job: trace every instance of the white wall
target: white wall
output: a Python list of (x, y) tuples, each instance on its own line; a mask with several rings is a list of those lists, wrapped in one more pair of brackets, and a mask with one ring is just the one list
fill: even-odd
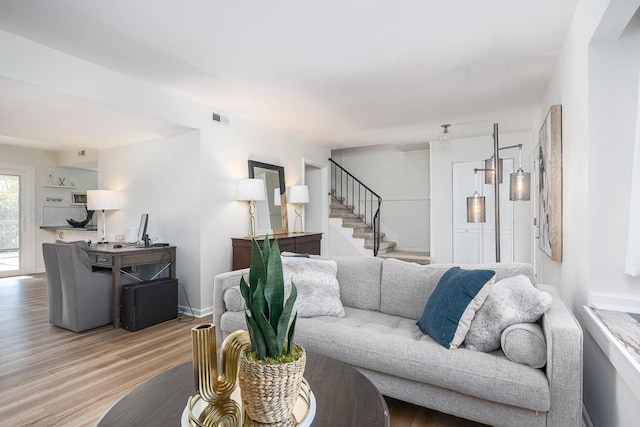
[[(285, 166), (286, 186), (302, 183), (302, 157), (312, 159), (320, 166), (325, 166), (329, 153), (328, 149), (277, 132), (208, 105), (183, 97), (0, 30), (0, 48), (13, 61), (0, 61), (0, 76), (56, 91), (164, 121), (172, 130), (185, 129), (180, 135), (102, 151), (99, 155), (98, 187), (123, 191), (123, 209), (108, 213), (108, 235), (121, 234), (126, 226), (137, 226), (141, 212), (150, 214), (150, 235), (177, 245), (177, 264), (178, 278), (185, 286), (192, 306), (197, 314), (205, 314), (211, 311), (213, 276), (231, 268), (231, 237), (246, 236), (248, 228), (247, 204), (235, 201), (237, 180), (248, 176), (248, 159)], [(213, 111), (223, 114), (223, 123), (211, 121)], [(293, 226), (293, 208), (289, 207), (289, 224)]]
[[(452, 263), (453, 255), (452, 221), (453, 215), (452, 208), (453, 204), (452, 195), (452, 164), (456, 162), (467, 162), (488, 159), (493, 153), (493, 124), (489, 123), (487, 127), (488, 136), (471, 138), (454, 139), (447, 143), (431, 143), (431, 246), (431, 257), (434, 263)], [(514, 212), (514, 262), (531, 262), (531, 241), (532, 207), (531, 202), (513, 202)], [(530, 155), (531, 149), (531, 135), (527, 133), (516, 133), (514, 134), (499, 134), (499, 143), (501, 147), (519, 144), (523, 144), (523, 168), (530, 172), (525, 161)], [(517, 164), (518, 153), (516, 149), (501, 152), (500, 157), (505, 158), (514, 158)], [(502, 185), (508, 185), (508, 176)], [(486, 208), (493, 209), (493, 205)]]
[[(248, 159), (284, 166), (286, 186), (302, 183), (301, 157), (328, 158), (328, 150), (258, 126), (250, 121), (237, 117), (231, 117), (228, 124), (203, 124), (202, 129), (178, 136), (101, 151), (99, 161), (99, 187), (122, 191), (124, 208), (108, 215), (109, 235), (123, 233), (125, 226), (136, 226), (141, 213), (149, 213), (149, 235), (159, 240), (177, 245), (177, 273), (179, 282), (185, 286), (190, 303), (198, 316), (211, 313), (213, 279), (216, 274), (230, 270), (232, 265), (231, 238), (245, 236), (249, 228), (247, 203), (235, 201), (237, 181), (248, 176)], [(289, 228), (293, 227), (294, 216), (293, 207), (288, 206)], [(183, 307), (186, 302), (180, 292), (180, 303)]]
[[(69, 206), (71, 202), (71, 192), (84, 192), (88, 189), (95, 189), (97, 184), (97, 172), (71, 168), (58, 167), (57, 152), (44, 150), (19, 147), (8, 145), (0, 145), (0, 166), (25, 166), (34, 168), (35, 176), (33, 191), (35, 203), (33, 207), (33, 212), (29, 213), (28, 218), (32, 219), (35, 230), (35, 242), (33, 246), (31, 256), (34, 264), (30, 268), (30, 272), (44, 272), (44, 266), (42, 251), (42, 243), (55, 241), (54, 231), (46, 230), (41, 230), (43, 210), (43, 206)], [(66, 177), (66, 183), (73, 182), (77, 189), (68, 189), (46, 188), (42, 186), (48, 183), (48, 174), (53, 175), (56, 185), (58, 177)], [(46, 202), (46, 196), (63, 197), (62, 202)]]
[(384, 145), (350, 149), (333, 150), (332, 158), (343, 167), (375, 192), (382, 198), (381, 213), (381, 231), (386, 234), (385, 240), (396, 241), (398, 250), (429, 252), (429, 211), (429, 150), (411, 151), (402, 151), (392, 146)]
[[(582, 322), (581, 306), (588, 303), (589, 292), (599, 291), (621, 299), (640, 294), (640, 281), (623, 275), (624, 250), (626, 243), (631, 150), (640, 71), (638, 27), (637, 22), (618, 40), (601, 41), (601, 36), (612, 21), (627, 22), (640, 3), (636, 0), (584, 0), (579, 3), (553, 78), (541, 105), (534, 129), (539, 129), (551, 104), (563, 104), (563, 262), (554, 262), (539, 252), (539, 275), (545, 283), (555, 285), (578, 318)], [(584, 404), (594, 426), (620, 426), (635, 425), (640, 417), (640, 404), (590, 336), (585, 331), (584, 350)]]
[[(220, 125), (204, 130), (201, 139), (200, 149), (201, 215), (199, 231), (202, 237), (200, 265), (201, 271), (201, 297), (203, 308), (211, 306), (213, 278), (218, 273), (230, 270), (232, 265), (231, 237), (246, 236), (249, 229), (247, 202), (236, 202), (236, 186), (239, 179), (248, 177), (248, 159), (284, 166), (286, 186), (303, 183), (302, 158), (319, 159), (327, 159), (330, 151), (324, 147), (308, 143), (257, 125), (249, 120), (231, 115), (228, 125)], [(294, 206), (288, 205), (289, 230), (293, 229), (295, 216)], [(328, 220), (327, 212), (324, 220)]]
[[(124, 234), (127, 226), (137, 227), (142, 213), (149, 213), (148, 232), (150, 238), (177, 246), (177, 274), (180, 285), (185, 287), (189, 301), (194, 309), (211, 306), (210, 301), (201, 301), (200, 288), (201, 284), (200, 269), (201, 234), (198, 226), (202, 213), (201, 204), (199, 154), (200, 134), (197, 130), (183, 135), (99, 151), (99, 188), (119, 191), (121, 195), (121, 210), (107, 212), (107, 236), (109, 241), (113, 241), (113, 235)], [(186, 307), (183, 291), (179, 290), (179, 305)]]

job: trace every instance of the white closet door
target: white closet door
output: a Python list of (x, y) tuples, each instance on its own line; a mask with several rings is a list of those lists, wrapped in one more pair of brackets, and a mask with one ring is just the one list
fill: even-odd
[[(484, 184), (484, 172), (478, 172), (478, 193), (485, 196), (486, 208), (486, 223), (466, 223), (466, 198), (472, 196), (475, 189), (474, 168), (483, 168), (483, 161), (476, 162), (460, 162), (452, 164), (453, 244), (453, 262), (458, 263), (488, 263), (495, 262), (495, 226), (493, 185)], [(513, 203), (509, 199), (509, 175), (513, 170), (513, 159), (503, 159), (503, 171), (504, 179), (500, 187), (501, 221), (500, 228), (501, 262), (513, 262)]]

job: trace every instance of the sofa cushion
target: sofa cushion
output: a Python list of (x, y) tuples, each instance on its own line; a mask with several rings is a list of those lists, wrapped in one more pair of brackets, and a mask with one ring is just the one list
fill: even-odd
[(489, 294), (496, 273), (491, 270), (464, 270), (458, 267), (453, 267), (442, 276), (436, 288), (431, 295), (424, 309), (423, 315), (417, 323), (421, 331), (429, 335), (446, 348), (451, 349), (457, 348), (464, 340), (475, 314)]
[(391, 259), (384, 259), (382, 266), (381, 295), (380, 311), (387, 314), (396, 315), (415, 320), (419, 319), (429, 298), (443, 273), (436, 272), (430, 265), (423, 265)]
[[(462, 348), (452, 352), (444, 348), (430, 337), (420, 332), (413, 320), (378, 312), (345, 307), (346, 316), (342, 318), (324, 316), (297, 320), (295, 341), (304, 346), (306, 350), (326, 355), (354, 366), (452, 390), (482, 399), (542, 412), (549, 410), (550, 400), (548, 381), (543, 371), (523, 364), (510, 362), (500, 351), (489, 353), (481, 353)], [(240, 312), (227, 312), (222, 315), (220, 326), (227, 336), (232, 331), (246, 328), (244, 314)]]
[(438, 279), (447, 271), (452, 267), (457, 266), (461, 268), (469, 270), (484, 269), (495, 271), (495, 283), (505, 278), (515, 276), (521, 274), (527, 276), (532, 283), (536, 284), (532, 265), (528, 263), (510, 263), (498, 263), (476, 264), (453, 264), (449, 263), (445, 264), (430, 264), (429, 267), (435, 271)]
[(363, 257), (337, 257), (335, 260), (337, 264), (337, 278), (340, 285), (340, 294), (343, 305), (356, 308), (368, 310), (380, 310), (381, 290), (381, 279), (383, 260), (379, 258)]
[(501, 347), (506, 357), (515, 362), (525, 364), (535, 368), (542, 368), (546, 363), (546, 357), (547, 351), (545, 338), (541, 327), (535, 323), (520, 323), (512, 325), (505, 329), (501, 336)]
[(537, 321), (543, 313), (547, 311), (551, 303), (551, 296), (547, 293), (536, 289), (525, 275), (518, 275), (496, 282), (486, 300), (475, 316), (464, 342), (465, 347), (478, 351), (492, 351), (500, 348), (500, 338), (503, 331), (512, 324)]
[(282, 257), (282, 263), (285, 286), (287, 297), (290, 292), (292, 281), (295, 285), (297, 290), (297, 297), (294, 307), (294, 312), (297, 312), (298, 317), (329, 316), (344, 317), (344, 309), (340, 299), (340, 289), (337, 277), (337, 263), (332, 260), (324, 260), (299, 257)]

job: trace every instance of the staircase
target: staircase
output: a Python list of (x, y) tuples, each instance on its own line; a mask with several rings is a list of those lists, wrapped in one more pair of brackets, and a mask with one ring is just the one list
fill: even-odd
[(365, 240), (363, 244), (364, 248), (372, 251), (374, 256), (385, 258), (396, 258), (401, 260), (423, 264), (430, 264), (429, 254), (418, 252), (396, 251), (396, 242), (384, 240), (385, 234), (380, 231), (380, 206), (383, 199), (331, 159), (329, 159), (332, 166), (331, 177), (331, 193), (330, 218), (341, 219), (343, 228), (351, 228), (351, 237)]
[[(373, 227), (363, 220), (364, 214), (355, 214), (353, 211), (353, 206), (343, 204), (344, 198), (338, 198), (332, 194), (329, 218), (342, 218), (342, 227), (353, 228), (352, 237), (359, 238), (364, 240), (364, 248), (374, 250), (375, 238)], [(396, 246), (396, 242), (388, 241), (384, 241), (384, 233), (380, 232), (380, 238), (377, 255), (380, 256), (393, 250)]]

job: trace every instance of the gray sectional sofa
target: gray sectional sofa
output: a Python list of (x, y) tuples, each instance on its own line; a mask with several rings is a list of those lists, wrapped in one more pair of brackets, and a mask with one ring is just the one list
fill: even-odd
[[(546, 341), (547, 363), (541, 370), (509, 360), (501, 350), (485, 353), (462, 348), (448, 350), (421, 332), (416, 325), (433, 290), (441, 277), (452, 265), (435, 264), (424, 266), (390, 259), (368, 258), (335, 258), (341, 299), (345, 313), (344, 317), (322, 316), (297, 319), (296, 340), (308, 350), (336, 358), (355, 367), (373, 382), (384, 395), (460, 417), (496, 426), (579, 426), (581, 421), (582, 383), (582, 330), (553, 286), (535, 285), (551, 295), (553, 300), (550, 308), (539, 321)], [(236, 306), (229, 310), (225, 301), (230, 288), (236, 287), (246, 269), (220, 274), (214, 278), (213, 314), (219, 346), (225, 336), (236, 330), (246, 328), (243, 310)], [(496, 271), (496, 280), (524, 273), (535, 284), (531, 266), (527, 264), (504, 263), (460, 266), (466, 269), (490, 269)]]

